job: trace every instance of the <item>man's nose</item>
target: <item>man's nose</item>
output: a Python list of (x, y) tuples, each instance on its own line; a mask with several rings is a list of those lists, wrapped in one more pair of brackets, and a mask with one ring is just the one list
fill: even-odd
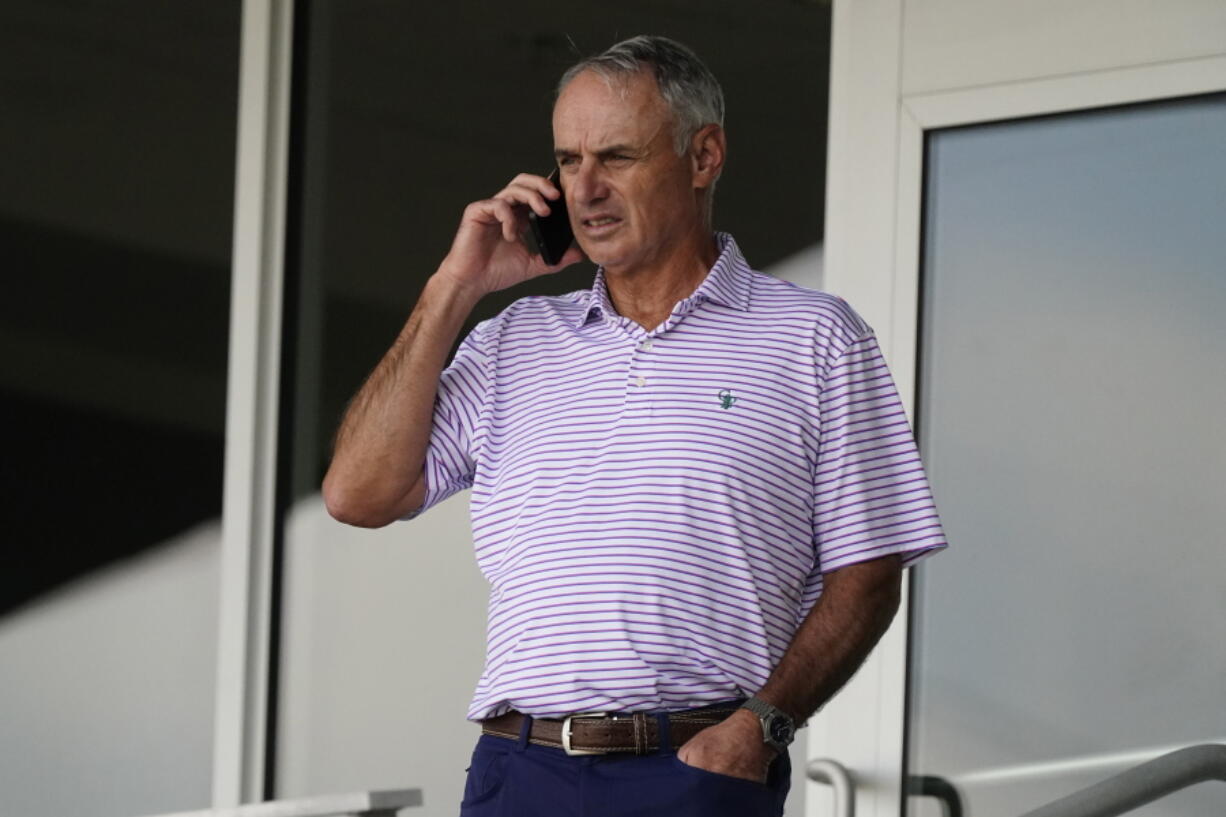
[(589, 160), (582, 162), (571, 184), (572, 193), (577, 203), (587, 205), (597, 203), (605, 198), (608, 193), (607, 185), (598, 162)]

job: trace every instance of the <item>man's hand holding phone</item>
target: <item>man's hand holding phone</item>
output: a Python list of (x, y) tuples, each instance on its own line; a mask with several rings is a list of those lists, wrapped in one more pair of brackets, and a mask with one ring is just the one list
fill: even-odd
[[(531, 278), (556, 272), (585, 258), (580, 249), (570, 241), (553, 264), (529, 249), (521, 237), (529, 229), (529, 212), (556, 228), (560, 220), (569, 228), (564, 198), (560, 189), (549, 178), (527, 173), (519, 175), (491, 199), (474, 202), (466, 207), (450, 251), (436, 273), (479, 296), (508, 288)], [(551, 249), (556, 251), (559, 239), (555, 233)]]

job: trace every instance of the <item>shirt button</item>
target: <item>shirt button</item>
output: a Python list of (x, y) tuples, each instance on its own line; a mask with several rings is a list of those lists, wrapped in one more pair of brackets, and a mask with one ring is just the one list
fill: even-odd
[(638, 376), (635, 382), (636, 386), (641, 387), (645, 386), (646, 382), (645, 378), (642, 376)]
[(652, 339), (648, 338), (648, 339), (644, 340), (642, 344), (642, 349), (646, 351), (650, 351), (653, 347), (653, 343)]

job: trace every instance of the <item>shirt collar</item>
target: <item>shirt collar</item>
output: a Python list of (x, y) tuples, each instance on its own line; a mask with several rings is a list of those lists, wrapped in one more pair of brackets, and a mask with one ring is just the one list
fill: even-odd
[[(741, 311), (748, 311), (752, 276), (752, 271), (732, 236), (725, 232), (716, 232), (715, 237), (720, 252), (710, 271), (697, 289), (679, 305), (686, 310), (708, 300)], [(609, 299), (603, 267), (599, 267), (596, 273), (594, 282), (585, 302), (585, 308), (576, 322), (579, 327), (586, 324), (595, 314), (609, 316), (617, 314)]]

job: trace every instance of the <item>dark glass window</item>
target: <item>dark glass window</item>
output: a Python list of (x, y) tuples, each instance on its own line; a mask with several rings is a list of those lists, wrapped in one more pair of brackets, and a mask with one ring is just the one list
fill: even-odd
[(0, 759), (0, 813), (34, 815), (125, 815), (204, 807), (209, 801), (228, 326), (230, 246), (237, 100), (240, 2), (209, 0), (45, 3), (38, 0), (9, 0), (0, 11), (0, 251), (4, 275), (0, 303), (0, 495), (7, 560), (0, 577), (0, 722), (5, 723)]

